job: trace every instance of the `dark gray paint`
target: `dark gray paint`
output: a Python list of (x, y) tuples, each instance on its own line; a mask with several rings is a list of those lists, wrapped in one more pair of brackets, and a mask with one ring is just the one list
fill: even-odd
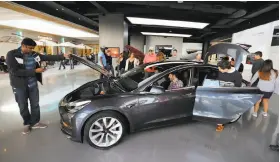
[[(143, 91), (155, 81), (165, 75), (173, 71), (192, 68), (195, 67), (211, 67), (216, 69), (215, 66), (196, 64), (188, 64), (175, 67), (167, 70), (143, 85), (133, 92), (127, 92), (119, 94), (99, 96), (93, 97), (91, 103), (76, 113), (72, 120), (72, 134), (71, 132), (72, 140), (82, 142), (83, 127), (87, 120), (94, 114), (105, 110), (116, 111), (123, 115), (127, 120), (131, 132), (139, 130), (157, 127), (174, 123), (177, 123), (178, 121), (194, 117), (194, 119), (208, 121), (218, 123), (223, 123), (231, 121), (235, 114), (242, 113), (251, 108), (254, 103), (261, 98), (261, 92), (257, 89), (235, 88), (229, 89), (222, 88), (218, 89), (208, 88), (196, 88), (191, 86), (187, 88), (183, 88), (175, 91), (167, 91), (161, 94), (156, 94)], [(225, 98), (231, 106), (223, 107), (219, 105), (221, 101), (226, 101)], [(75, 90), (78, 91), (92, 84), (86, 84), (86, 86), (82, 86), (82, 88)], [(63, 99), (66, 100), (72, 94), (70, 93)], [(61, 118), (64, 120), (69, 121), (66, 114), (66, 118)], [(106, 78), (112, 81), (111, 77)], [(65, 109), (65, 107), (60, 107), (60, 109)], [(100, 80), (96, 80), (95, 82), (100, 82)], [(231, 105), (238, 105), (238, 107), (234, 106)]]

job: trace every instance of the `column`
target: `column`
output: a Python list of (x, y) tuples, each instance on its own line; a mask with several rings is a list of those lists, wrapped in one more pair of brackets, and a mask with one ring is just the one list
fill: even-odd
[[(120, 51), (120, 53), (124, 50), (124, 46), (128, 44), (128, 26), (127, 24), (124, 20), (124, 15), (122, 14), (107, 14), (105, 15), (99, 15), (99, 46), (114, 47), (119, 47)], [(115, 68), (117, 59), (115, 58), (113, 58), (113, 65)]]

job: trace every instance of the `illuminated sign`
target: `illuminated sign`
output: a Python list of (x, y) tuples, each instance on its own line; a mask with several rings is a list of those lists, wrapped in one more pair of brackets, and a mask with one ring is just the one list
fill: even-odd
[(51, 37), (43, 36), (38, 36), (39, 39), (50, 40), (51, 42), (52, 38)]

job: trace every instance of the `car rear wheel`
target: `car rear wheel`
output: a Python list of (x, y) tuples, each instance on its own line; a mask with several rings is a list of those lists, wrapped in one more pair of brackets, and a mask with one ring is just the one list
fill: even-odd
[(238, 121), (241, 117), (243, 115), (239, 114), (236, 114), (234, 117), (229, 123), (234, 123)]
[(116, 145), (119, 143), (125, 134), (126, 130), (126, 126), (122, 116), (117, 113), (113, 112), (102, 112), (92, 116), (86, 124), (84, 133), (87, 141), (91, 146), (96, 148), (99, 149), (107, 149)]

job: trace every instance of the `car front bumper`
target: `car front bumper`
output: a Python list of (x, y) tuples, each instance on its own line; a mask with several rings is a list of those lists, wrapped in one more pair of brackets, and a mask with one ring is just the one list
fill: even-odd
[(73, 141), (78, 142), (82, 142), (82, 141), (79, 134), (76, 133), (72, 126), (70, 116), (69, 118), (69, 113), (67, 112), (65, 107), (61, 106), (59, 106), (59, 113), (61, 118), (60, 123), (60, 127), (62, 132), (67, 135), (67, 138), (71, 139)]

